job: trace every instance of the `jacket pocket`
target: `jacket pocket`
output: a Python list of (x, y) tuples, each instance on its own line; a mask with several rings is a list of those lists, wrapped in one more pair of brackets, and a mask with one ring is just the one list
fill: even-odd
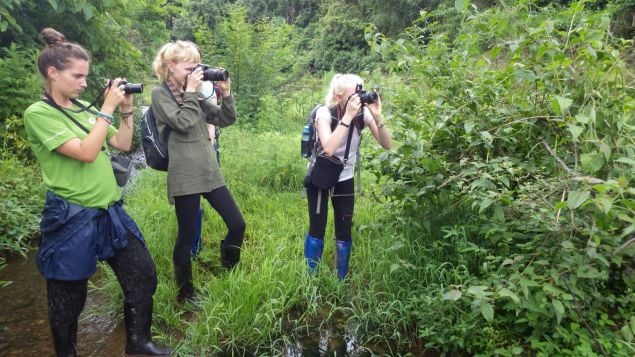
[(43, 235), (41, 243), (37, 256), (37, 265), (39, 270), (47, 279), (68, 280), (77, 280), (90, 277), (95, 272), (97, 260), (96, 249), (96, 224), (94, 219), (89, 219), (80, 229), (76, 230), (70, 235), (59, 234)]

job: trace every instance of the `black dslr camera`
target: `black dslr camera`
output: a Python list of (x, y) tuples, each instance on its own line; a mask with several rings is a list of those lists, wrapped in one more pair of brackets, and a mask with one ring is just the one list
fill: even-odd
[(214, 68), (206, 64), (198, 64), (193, 70), (200, 67), (203, 71), (203, 81), (226, 81), (229, 77), (229, 73), (226, 69)]
[[(123, 80), (119, 82), (120, 87), (122, 84), (125, 94), (131, 94), (142, 93), (143, 91), (143, 84), (139, 83), (140, 84), (132, 83), (128, 83), (127, 81)], [(113, 81), (111, 79), (108, 84), (108, 88), (112, 85)]]
[(355, 92), (359, 97), (362, 104), (371, 104), (377, 102), (378, 98), (378, 96), (377, 92), (373, 91), (369, 92), (364, 91), (361, 84), (357, 84)]

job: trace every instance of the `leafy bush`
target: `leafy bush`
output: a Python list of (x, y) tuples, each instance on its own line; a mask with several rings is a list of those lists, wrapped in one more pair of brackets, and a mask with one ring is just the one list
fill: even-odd
[[(397, 116), (395, 138), (403, 144), (394, 153), (384, 154), (373, 165), (390, 178), (388, 209), (398, 213), (398, 226), (412, 225), (417, 231), (401, 235), (414, 254), (404, 248), (397, 270), (445, 263), (464, 268), (470, 273), (460, 279), (431, 281), (437, 290), (416, 290), (417, 301), (426, 303), (414, 314), (420, 328), (415, 332), (431, 346), (443, 351), (509, 355), (529, 352), (547, 355), (633, 355), (631, 316), (635, 313), (632, 274), (635, 200), (635, 91), (622, 55), (631, 43), (610, 37), (608, 15), (584, 10), (584, 2), (575, 2), (567, 9), (539, 9), (530, 1), (520, 0), (479, 13), (465, 1), (455, 1), (459, 21), (451, 37), (440, 31), (427, 14), (417, 23), (428, 24), (426, 28), (413, 27), (396, 42), (376, 35), (372, 47), (387, 59), (387, 67), (403, 81), (392, 85)], [(438, 322), (431, 317), (442, 308), (445, 318)]]
[(28, 105), (39, 98), (41, 88), (36, 68), (36, 51), (22, 48), (12, 44), (9, 48), (0, 49), (0, 101), (2, 105), (0, 109), (0, 135), (2, 139), (2, 151), (16, 156), (22, 159), (29, 159), (33, 157), (26, 142), (26, 135), (21, 118), (22, 114)]
[(25, 166), (19, 161), (14, 158), (3, 158), (0, 162), (0, 256), (11, 253), (25, 254), (33, 237), (39, 230), (39, 224), (40, 214), (44, 200), (45, 189), (42, 183), (40, 172), (38, 168), (31, 166)]

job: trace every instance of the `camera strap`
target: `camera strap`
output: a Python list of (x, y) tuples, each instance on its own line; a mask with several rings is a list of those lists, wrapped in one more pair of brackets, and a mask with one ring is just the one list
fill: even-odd
[[(65, 109), (59, 106), (48, 93), (44, 93), (46, 99), (42, 99), (42, 101), (57, 109), (61, 112), (75, 124), (85, 132), (88, 134), (89, 130), (69, 114), (67, 113)], [(72, 99), (73, 104), (85, 109), (78, 111), (73, 111), (71, 112), (78, 113), (82, 112), (86, 110), (93, 114), (95, 114), (94, 112), (89, 110), (88, 107), (83, 106), (78, 100)], [(100, 151), (105, 151), (106, 149), (103, 145)]]

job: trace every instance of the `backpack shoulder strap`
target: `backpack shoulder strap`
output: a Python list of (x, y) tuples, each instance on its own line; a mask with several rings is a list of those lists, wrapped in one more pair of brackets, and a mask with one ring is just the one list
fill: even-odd
[(337, 105), (329, 107), (329, 109), (331, 116), (331, 130), (334, 131), (339, 123), (338, 110)]

